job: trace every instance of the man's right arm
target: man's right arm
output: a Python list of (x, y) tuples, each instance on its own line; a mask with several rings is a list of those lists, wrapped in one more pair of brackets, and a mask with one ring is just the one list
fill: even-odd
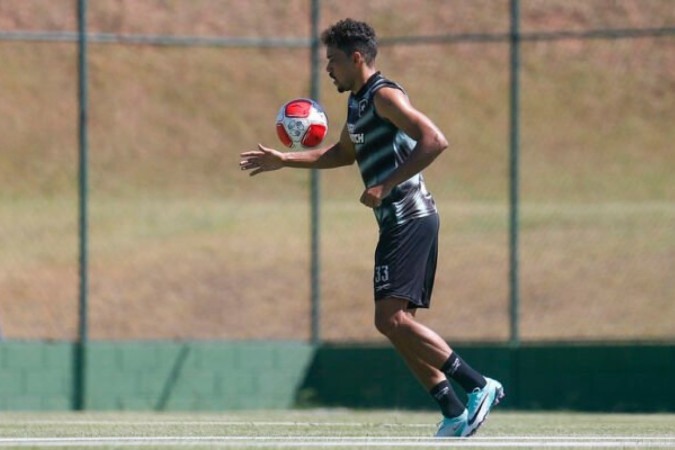
[(326, 148), (287, 153), (283, 153), (282, 159), (284, 167), (325, 169), (339, 167), (353, 164), (355, 160), (355, 149), (349, 137), (345, 123), (339, 141), (333, 145)]
[(351, 141), (345, 124), (341, 133), (340, 140), (332, 146), (319, 149), (285, 153), (259, 145), (256, 151), (241, 153), (240, 170), (251, 170), (250, 175), (253, 176), (263, 172), (278, 170), (283, 167), (327, 169), (353, 164), (356, 157), (355, 149)]

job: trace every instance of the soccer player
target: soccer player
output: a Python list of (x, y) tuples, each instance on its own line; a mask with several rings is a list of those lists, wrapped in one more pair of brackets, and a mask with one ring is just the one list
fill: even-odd
[[(327, 72), (339, 92), (349, 92), (347, 121), (342, 130), (339, 141), (330, 146), (306, 151), (283, 153), (259, 144), (257, 150), (241, 153), (240, 168), (253, 175), (286, 167), (328, 169), (357, 163), (365, 186), (359, 202), (373, 210), (379, 227), (379, 239), (375, 252), (374, 276), (375, 326), (389, 340), (417, 378), (437, 402), (443, 415), (436, 436), (470, 436), (480, 427), (491, 409), (504, 395), (502, 385), (497, 381), (483, 376), (461, 359), (437, 333), (415, 319), (417, 308), (429, 308), (436, 268), (439, 225), (439, 219), (435, 202), (426, 188), (421, 171), (431, 164), (448, 146), (445, 136), (428, 117), (413, 107), (402, 87), (384, 77), (375, 67), (377, 44), (375, 32), (367, 23), (345, 18), (322, 32), (321, 39), (326, 48)], [(461, 402), (450, 385), (448, 379), (454, 379), (468, 394), (467, 406)]]

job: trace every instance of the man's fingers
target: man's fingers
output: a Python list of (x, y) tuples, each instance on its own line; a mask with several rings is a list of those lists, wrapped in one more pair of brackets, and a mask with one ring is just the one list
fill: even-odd
[(245, 160), (240, 162), (240, 166), (241, 170), (247, 170), (253, 168), (259, 167), (261, 165), (256, 161), (249, 160)]
[(258, 144), (258, 150), (243, 152), (239, 155), (243, 158), (258, 156), (259, 157), (264, 155), (267, 153), (269, 153), (269, 149), (265, 147), (260, 144)]
[(370, 194), (366, 189), (361, 196), (360, 201), (362, 204), (370, 208), (375, 208), (380, 206), (382, 202), (381, 199), (377, 198), (377, 197)]
[(241, 153), (240, 168), (242, 170), (252, 170), (249, 175), (252, 176), (256, 175), (262, 172), (273, 170), (280, 168), (272, 151), (258, 143), (259, 150), (245, 152)]

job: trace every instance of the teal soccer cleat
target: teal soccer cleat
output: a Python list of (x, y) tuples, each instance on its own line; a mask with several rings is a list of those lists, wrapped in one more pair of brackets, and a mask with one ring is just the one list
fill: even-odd
[(434, 437), (462, 437), (466, 435), (468, 413), (466, 408), (463, 413), (457, 417), (451, 418), (444, 417), (442, 421), (439, 424), (438, 430)]
[(468, 415), (466, 431), (464, 436), (470, 436), (475, 433), (485, 420), (492, 407), (498, 404), (505, 395), (503, 387), (498, 381), (485, 377), (486, 381), (486, 385), (482, 389), (476, 388), (472, 393), (468, 394), (468, 401), (467, 405)]

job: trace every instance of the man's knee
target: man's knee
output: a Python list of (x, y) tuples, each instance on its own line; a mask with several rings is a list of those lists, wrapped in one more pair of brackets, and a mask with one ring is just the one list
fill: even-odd
[(401, 330), (407, 325), (409, 318), (405, 311), (401, 310), (390, 312), (377, 310), (375, 317), (375, 326), (378, 331), (385, 336), (390, 337), (394, 335)]

